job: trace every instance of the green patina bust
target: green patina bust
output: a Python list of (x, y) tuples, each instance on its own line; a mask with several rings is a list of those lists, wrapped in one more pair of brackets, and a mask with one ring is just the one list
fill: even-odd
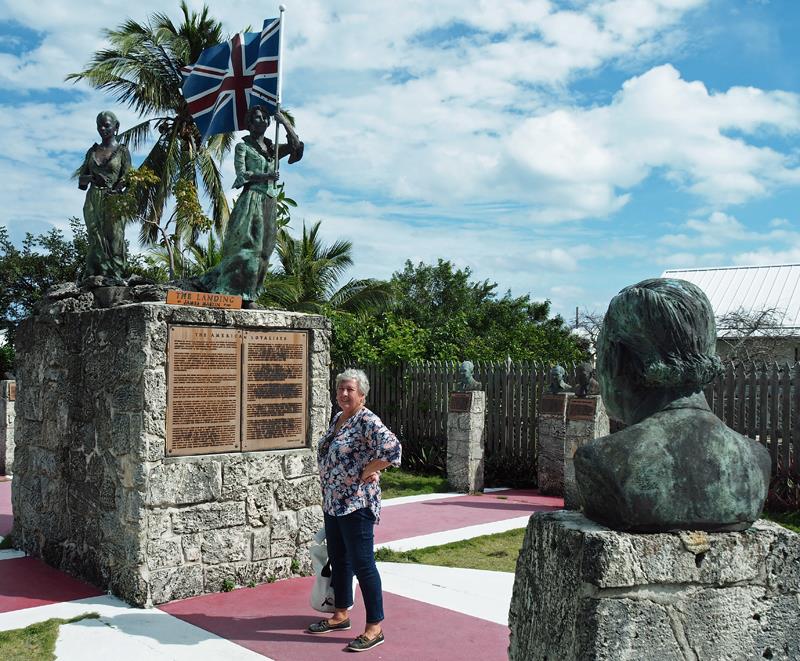
[(467, 360), (462, 362), (459, 367), (459, 381), (455, 386), (455, 390), (460, 392), (471, 391), (477, 391), (482, 389), (482, 383), (474, 379), (473, 374), (474, 366), (472, 362)]
[(551, 368), (549, 375), (549, 383), (548, 390), (550, 394), (563, 394), (572, 392), (572, 386), (565, 382), (566, 370), (560, 365), (556, 365)]
[(674, 530), (734, 531), (747, 529), (759, 517), (767, 492), (772, 464), (765, 447), (727, 427), (711, 412), (701, 389), (721, 372), (721, 364), (715, 352), (716, 330), (712, 309), (704, 292), (689, 282), (672, 279), (650, 279), (624, 289), (611, 301), (598, 339), (597, 368), (600, 391), (609, 415), (630, 425), (625, 430), (595, 440), (578, 449), (574, 461), (580, 501), (586, 516), (611, 528), (635, 532), (660, 532)]

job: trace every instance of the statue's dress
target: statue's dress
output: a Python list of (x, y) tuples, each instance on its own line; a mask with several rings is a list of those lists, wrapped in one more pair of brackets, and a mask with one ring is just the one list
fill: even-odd
[(252, 175), (271, 172), (273, 168), (273, 152), (271, 142), (267, 152), (249, 135), (236, 145), (234, 160), (236, 176), (233, 188), (244, 188), (234, 205), (224, 236), (221, 263), (201, 277), (202, 287), (209, 291), (241, 296), (246, 300), (252, 301), (256, 299), (266, 274), (269, 258), (275, 246), (276, 238), (276, 187), (273, 181), (251, 183)]
[(672, 402), (662, 410), (614, 434), (597, 439), (578, 449), (574, 461), (580, 500), (586, 516), (615, 529), (637, 532), (656, 532), (676, 529), (725, 531), (746, 529), (758, 517), (767, 494), (771, 468), (770, 458), (763, 446), (729, 428), (711, 412), (702, 393)]
[(107, 198), (122, 187), (124, 178), (130, 169), (131, 161), (128, 147), (121, 143), (107, 160), (97, 161), (96, 152), (100, 147), (96, 142), (87, 152), (82, 166), (79, 171), (79, 176), (91, 176), (91, 182), (86, 195), (83, 211), (87, 232), (88, 246), (86, 264), (86, 276), (103, 276), (114, 279), (120, 279), (123, 273), (125, 261), (124, 223), (110, 212)]

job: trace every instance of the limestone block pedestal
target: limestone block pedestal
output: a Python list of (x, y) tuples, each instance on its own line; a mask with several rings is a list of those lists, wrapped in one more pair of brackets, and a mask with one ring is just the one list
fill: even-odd
[(14, 458), (15, 444), (14, 440), (16, 385), (15, 380), (0, 380), (0, 475), (12, 475)]
[(535, 513), (530, 519), (518, 561), (509, 618), (510, 634), (509, 658), (513, 661), (565, 659), (595, 660), (656, 659), (660, 661), (766, 659), (800, 659), (800, 536), (764, 519), (745, 532), (634, 534), (616, 532), (591, 522), (577, 512)]
[(596, 438), (600, 438), (609, 434), (609, 419), (600, 395), (593, 395), (585, 397), (573, 397), (569, 400), (566, 417), (564, 449), (564, 479), (563, 490), (565, 509), (579, 509), (578, 491), (575, 478), (574, 457), (578, 448)]
[[(81, 294), (46, 306), (21, 324), (17, 337), (17, 441), (13, 487), (14, 544), (28, 553), (114, 593), (133, 604), (143, 606), (221, 590), (224, 584), (244, 585), (286, 577), (310, 567), (307, 548), (322, 520), (320, 487), (316, 464), (316, 442), (327, 426), (330, 413), (329, 382), (329, 322), (324, 317), (277, 311), (228, 310), (166, 305), (158, 302), (126, 304), (107, 309), (94, 309), (91, 294)], [(168, 339), (173, 325), (268, 331), (287, 330), (308, 332), (307, 443), (295, 449), (167, 457), (166, 445)], [(193, 359), (201, 366), (206, 360), (201, 350)], [(189, 378), (185, 387), (206, 388)]]
[(448, 407), (447, 446), (447, 480), (455, 491), (471, 493), (482, 491), (484, 484), (484, 442), (485, 392), (481, 391), (451, 392)]
[(570, 392), (569, 393), (547, 394), (542, 397), (539, 409), (538, 428), (537, 463), (537, 482), (539, 492), (544, 495), (562, 496), (564, 492), (564, 448), (566, 429), (566, 414), (569, 401), (573, 396)]

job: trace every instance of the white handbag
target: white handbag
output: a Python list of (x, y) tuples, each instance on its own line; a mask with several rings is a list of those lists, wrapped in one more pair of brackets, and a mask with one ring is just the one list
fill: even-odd
[[(334, 591), (331, 582), (331, 567), (328, 557), (324, 528), (314, 536), (314, 541), (309, 549), (312, 567), (315, 577), (311, 593), (310, 604), (315, 610), (325, 613), (331, 613), (335, 611)], [(353, 596), (355, 599), (356, 578), (353, 578)], [(348, 609), (352, 608), (352, 604)]]

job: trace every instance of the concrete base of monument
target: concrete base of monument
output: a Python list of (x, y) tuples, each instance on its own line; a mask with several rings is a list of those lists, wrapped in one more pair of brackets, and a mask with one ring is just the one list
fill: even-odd
[(800, 536), (771, 522), (760, 520), (748, 531), (733, 533), (682, 532), (644, 535), (617, 532), (595, 524), (578, 513), (564, 511), (531, 515), (517, 567), (509, 618), (511, 633), (509, 653), (510, 660), (569, 659), (617, 660), (623, 658), (672, 660), (697, 659), (800, 659)]
[[(314, 446), (329, 422), (329, 323), (324, 317), (277, 311), (223, 310), (150, 303), (133, 303), (110, 308), (81, 307), (72, 298), (48, 302), (21, 324), (17, 337), (17, 443), (12, 491), (15, 547), (140, 606), (291, 576), (310, 568), (307, 547), (323, 520)], [(281, 362), (282, 337), (248, 352), (248, 337), (257, 340), (260, 336), (302, 336), (302, 347), (290, 346), (292, 361)], [(260, 431), (266, 436), (294, 427), (302, 430), (288, 447), (262, 444), (251, 451)], [(174, 340), (180, 328), (197, 330), (194, 338)], [(208, 453), (203, 456), (170, 456), (194, 451)], [(278, 401), (292, 391), (296, 402)]]

